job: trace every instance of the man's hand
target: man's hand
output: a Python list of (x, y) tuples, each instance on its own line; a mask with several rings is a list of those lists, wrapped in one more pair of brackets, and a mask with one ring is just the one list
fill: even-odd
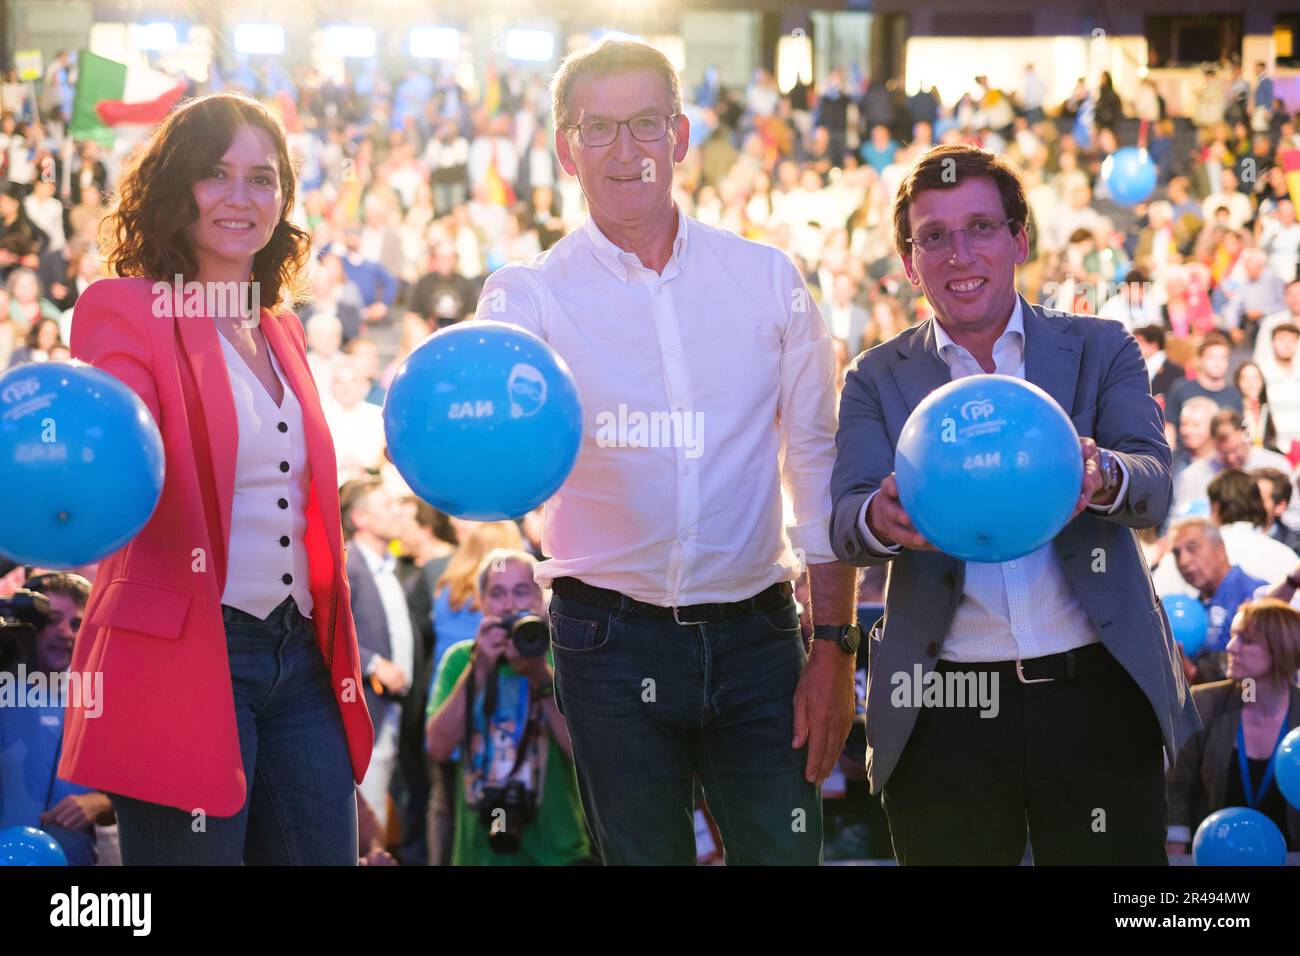
[(382, 302), (376, 302), (365, 308), (363, 314), (366, 321), (373, 322), (382, 320), (387, 314), (388, 310), (388, 306)]
[(398, 865), (397, 861), (385, 850), (380, 847), (375, 847), (364, 856), (358, 859), (358, 866), (394, 866)]
[(1084, 463), (1083, 477), (1080, 494), (1070, 518), (1071, 520), (1079, 514), (1090, 504), (1108, 505), (1113, 503), (1115, 491), (1110, 492), (1111, 501), (1095, 500), (1103, 485), (1103, 478), (1100, 465), (1100, 451), (1093, 438), (1079, 438), (1080, 448)]
[(808, 743), (808, 754), (805, 773), (807, 781), (820, 784), (829, 776), (843, 749), (855, 712), (854, 656), (848, 655), (830, 641), (814, 641), (809, 660), (800, 677), (794, 696), (794, 737), (791, 748), (798, 749)]
[(403, 670), (393, 662), (385, 658), (379, 658), (371, 672), (371, 676), (380, 682), (383, 687), (390, 693), (399, 695), (405, 693), (409, 686), (409, 681)]
[(71, 830), (80, 830), (88, 827), (111, 811), (111, 804), (107, 796), (99, 792), (68, 795), (51, 809), (41, 814), (40, 821), (42, 828), (52, 825)]
[(936, 550), (916, 529), (900, 501), (895, 477), (892, 473), (882, 481), (879, 492), (873, 496), (867, 509), (866, 522), (873, 534), (886, 546), (900, 545), (917, 550)]
[(501, 625), (501, 617), (485, 615), (481, 620), (475, 639), (473, 654), (476, 681), (481, 687), (495, 669), (510, 640), (508, 633)]

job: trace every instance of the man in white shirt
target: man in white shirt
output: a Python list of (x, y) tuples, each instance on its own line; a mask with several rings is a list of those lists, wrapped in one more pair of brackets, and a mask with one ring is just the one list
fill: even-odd
[(330, 399), (322, 402), (323, 411), (335, 442), (340, 483), (378, 470), (383, 461), (385, 442), (382, 408), (365, 400), (370, 386), (356, 360), (352, 356), (342, 355), (335, 364), (332, 375)]
[(415, 672), (416, 642), (405, 593), (395, 572), (396, 558), (388, 550), (389, 542), (399, 534), (400, 513), (396, 503), (377, 478), (351, 480), (340, 489), (340, 510), (345, 534), (351, 609), (355, 623), (367, 704), (375, 730), (374, 751), (359, 790), (378, 818), (381, 832), (387, 821), (388, 793), (397, 763), (402, 707)]
[(1221, 207), (1228, 208), (1228, 227), (1236, 232), (1254, 215), (1249, 197), (1238, 190), (1238, 180), (1234, 168), (1222, 168), (1219, 173), (1219, 190), (1208, 195), (1202, 202), (1203, 220), (1207, 223), (1212, 223), (1215, 218), (1215, 210)]
[[(895, 851), (901, 863), (1017, 864), (1029, 842), (1036, 863), (1165, 863), (1165, 757), (1172, 761), (1184, 739), (1200, 727), (1166, 620), (1153, 605), (1147, 568), (1132, 528), (1159, 526), (1171, 502), (1170, 453), (1137, 344), (1112, 320), (1050, 312), (1028, 304), (1014, 292), (1015, 267), (1026, 260), (1028, 207), (1018, 172), (1002, 157), (963, 144), (929, 150), (904, 181), (894, 204), (895, 242), (910, 281), (931, 303), (936, 316), (863, 355), (847, 373), (842, 394), (833, 494), (832, 543), (841, 559), (863, 567), (891, 562), (884, 616), (872, 633), (867, 708), (868, 773), (873, 792), (882, 791)], [(1074, 513), (1052, 541), (1021, 557), (999, 563), (966, 562), (936, 550), (920, 533), (902, 505), (893, 473), (895, 448), (910, 414), (930, 393), (955, 379), (987, 372), (1022, 378), (1044, 389), (1071, 418), (1080, 438), (1083, 478)], [(994, 688), (974, 701), (967, 687)]]
[[(588, 223), (530, 262), (506, 265), (487, 278), (477, 316), (516, 324), (544, 338), (574, 371), (584, 408), (584, 437), (574, 469), (546, 509), (538, 580), (555, 591), (550, 608), (558, 696), (568, 722), (585, 810), (606, 863), (694, 864), (692, 777), (698, 773), (731, 863), (818, 863), (821, 858), (821, 803), (818, 790), (841, 752), (851, 722), (856, 634), (853, 571), (835, 561), (828, 537), (830, 467), (834, 459), (835, 371), (831, 339), (799, 273), (784, 253), (688, 219), (671, 199), (673, 166), (686, 158), (689, 131), (676, 72), (663, 54), (642, 42), (609, 40), (566, 58), (552, 84), (558, 159), (580, 181), (591, 212)], [(815, 642), (807, 656), (788, 582), (810, 572)], [(605, 426), (635, 416), (665, 423), (653, 433)], [(781, 487), (790, 496), (795, 522), (783, 529)]]
[(1296, 360), (1297, 347), (1300, 343), (1300, 326), (1287, 322), (1273, 326), (1270, 337), (1272, 352), (1269, 362), (1259, 365), (1267, 387), (1267, 409), (1277, 434), (1277, 447), (1285, 452), (1291, 449), (1293, 441), (1300, 440), (1300, 364)]

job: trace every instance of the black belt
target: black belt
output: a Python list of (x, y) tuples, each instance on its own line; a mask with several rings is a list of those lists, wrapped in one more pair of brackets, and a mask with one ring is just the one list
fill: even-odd
[(559, 577), (552, 582), (552, 591), (565, 599), (605, 609), (620, 610), (642, 616), (671, 619), (682, 625), (715, 622), (760, 611), (773, 611), (785, 606), (791, 598), (792, 590), (790, 582), (777, 582), (749, 599), (727, 603), (709, 603), (675, 607), (664, 607), (639, 601), (614, 590), (591, 586), (573, 577)]
[(1023, 684), (1043, 683), (1060, 680), (1070, 680), (1110, 672), (1121, 666), (1101, 643), (1097, 642), (1067, 651), (1031, 659), (990, 662), (967, 662), (940, 660), (935, 667), (940, 671), (980, 671), (997, 672), (1006, 680), (1015, 680)]

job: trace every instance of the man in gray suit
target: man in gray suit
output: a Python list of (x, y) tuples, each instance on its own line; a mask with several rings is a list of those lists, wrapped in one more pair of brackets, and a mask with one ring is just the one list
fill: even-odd
[[(890, 562), (884, 614), (868, 641), (867, 766), (873, 793), (881, 790), (896, 854), (902, 863), (1017, 863), (1030, 843), (1036, 863), (1163, 863), (1166, 808), (1162, 746), (1170, 761), (1199, 725), (1169, 629), (1132, 529), (1160, 525), (1171, 500), (1170, 452), (1138, 347), (1118, 322), (1046, 311), (1028, 303), (1014, 291), (1015, 267), (1027, 259), (1027, 204), (1018, 173), (1002, 157), (955, 144), (929, 150), (901, 183), (894, 209), (895, 238), (909, 278), (933, 306), (936, 317), (861, 355), (849, 370), (843, 387), (833, 480), (832, 546), (839, 560), (862, 567)], [(1045, 389), (1072, 417), (1086, 468), (1074, 515), (1055, 539), (1027, 556), (998, 564), (967, 563), (937, 551), (918, 533), (900, 502), (893, 473), (896, 442), (909, 414), (930, 392), (959, 376), (994, 372), (1023, 378)]]

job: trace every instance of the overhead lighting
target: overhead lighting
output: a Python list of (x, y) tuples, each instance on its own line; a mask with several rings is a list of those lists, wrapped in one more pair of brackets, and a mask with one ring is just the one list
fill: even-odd
[(322, 52), (329, 56), (342, 58), (346, 57), (365, 58), (374, 57), (376, 50), (376, 31), (370, 27), (347, 25), (332, 25), (324, 28), (322, 32)]
[(248, 55), (282, 55), (285, 48), (285, 33), (283, 27), (277, 24), (263, 23), (240, 23), (234, 27), (234, 46), (237, 53)]
[(460, 31), (452, 27), (419, 27), (411, 29), (409, 36), (409, 52), (412, 57), (427, 59), (455, 59), (459, 57), (460, 49)]
[(515, 28), (506, 31), (504, 49), (506, 56), (514, 60), (541, 62), (547, 62), (553, 58), (555, 45), (555, 35), (549, 30)]

